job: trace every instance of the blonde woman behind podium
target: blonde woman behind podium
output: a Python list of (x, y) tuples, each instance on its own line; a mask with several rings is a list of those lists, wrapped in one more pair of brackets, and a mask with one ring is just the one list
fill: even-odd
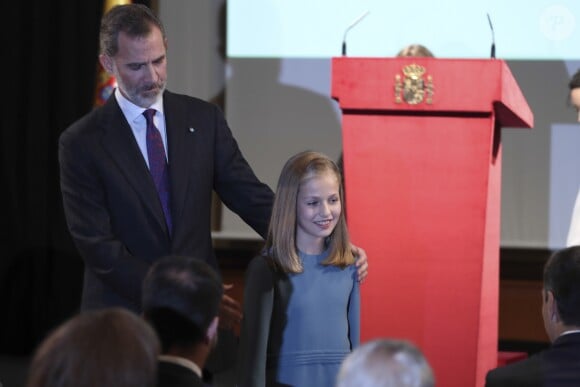
[(430, 50), (424, 46), (419, 44), (412, 44), (407, 46), (402, 49), (397, 53), (397, 57), (435, 57)]

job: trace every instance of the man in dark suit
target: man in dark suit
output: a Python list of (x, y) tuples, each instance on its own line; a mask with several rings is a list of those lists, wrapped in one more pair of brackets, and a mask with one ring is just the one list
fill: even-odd
[[(216, 190), (221, 199), (261, 235), (265, 235), (272, 202), (272, 191), (258, 180), (242, 155), (219, 109), (201, 100), (165, 91), (166, 75), (166, 40), (162, 25), (147, 7), (139, 5), (115, 7), (103, 17), (101, 28), (101, 62), (106, 70), (115, 76), (119, 86), (103, 107), (94, 110), (73, 124), (60, 137), (61, 186), (67, 221), (72, 236), (85, 261), (85, 271), (82, 310), (118, 305), (140, 312), (142, 279), (155, 259), (173, 253), (202, 257), (213, 267), (217, 269), (210, 233), (210, 206), (212, 189)], [(163, 141), (169, 187), (169, 216), (164, 213), (163, 204), (149, 169), (151, 156), (147, 147), (145, 109), (154, 109), (153, 121)]]
[[(210, 231), (210, 213), (212, 189), (216, 191), (223, 202), (262, 236), (266, 235), (274, 195), (269, 187), (259, 181), (242, 155), (221, 111), (215, 106), (195, 98), (166, 91), (166, 38), (163, 26), (152, 12), (145, 6), (133, 4), (113, 7), (102, 19), (100, 37), (101, 52), (99, 59), (104, 68), (117, 79), (118, 87), (102, 108), (95, 109), (70, 126), (60, 137), (59, 156), (61, 171), (61, 188), (68, 227), (85, 263), (82, 309), (121, 306), (140, 312), (141, 285), (148, 268), (159, 257), (172, 254), (200, 257), (217, 269)], [(221, 321), (226, 326), (241, 318), (240, 304), (224, 294), (221, 310)], [(364, 250), (354, 248), (360, 256), (358, 263), (360, 278), (366, 276), (367, 263)]]
[(218, 319), (218, 312), (223, 289), (215, 271), (201, 260), (187, 257), (169, 256), (157, 261), (151, 268), (145, 279), (143, 287), (143, 309), (145, 319), (151, 323), (160, 338), (163, 354), (159, 357), (158, 387), (189, 387), (202, 386), (202, 371), (207, 358), (217, 339)]
[(546, 331), (552, 343), (549, 348), (524, 360), (492, 370), (486, 376), (486, 386), (491, 387), (510, 386), (508, 387), (527, 386), (563, 387), (580, 386), (580, 246), (574, 246), (559, 251), (551, 256), (544, 269), (544, 280), (542, 314)]

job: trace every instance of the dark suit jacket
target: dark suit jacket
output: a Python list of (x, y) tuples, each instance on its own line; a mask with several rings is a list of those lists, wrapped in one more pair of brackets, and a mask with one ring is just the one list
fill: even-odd
[(580, 333), (575, 333), (558, 337), (549, 348), (524, 360), (501, 367), (489, 371), (486, 377), (486, 387), (521, 387), (526, 386), (565, 387), (580, 386)]
[(210, 265), (217, 268), (210, 232), (210, 209), (212, 189), (216, 191), (223, 202), (261, 235), (266, 235), (273, 198), (273, 192), (258, 180), (242, 155), (220, 110), (215, 106), (192, 97), (165, 92), (163, 98), (167, 134), (173, 234), (169, 235), (155, 187), (132, 131), (114, 97), (110, 98), (102, 108), (97, 108), (73, 124), (62, 133), (59, 144), (61, 188), (68, 227), (85, 263), (82, 309), (112, 306), (122, 306), (136, 311), (140, 310), (142, 281), (150, 265), (161, 256), (172, 254), (192, 256), (208, 261)]
[(200, 377), (191, 370), (178, 364), (167, 362), (162, 360), (158, 362), (158, 378), (157, 387), (201, 387), (206, 386)]

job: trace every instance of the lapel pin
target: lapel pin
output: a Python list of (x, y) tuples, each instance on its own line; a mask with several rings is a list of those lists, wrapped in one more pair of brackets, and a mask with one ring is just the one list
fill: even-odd
[(194, 128), (190, 127), (189, 130), (190, 133), (192, 133), (196, 130)]

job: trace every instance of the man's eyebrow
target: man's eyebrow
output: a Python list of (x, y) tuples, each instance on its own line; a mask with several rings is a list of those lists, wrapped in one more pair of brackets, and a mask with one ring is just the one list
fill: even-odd
[[(131, 62), (124, 64), (127, 66), (142, 66), (147, 64), (149, 62), (145, 61), (143, 62)], [(152, 60), (151, 63), (154, 63), (164, 59), (166, 56), (166, 54), (163, 54), (158, 57)]]
[(141, 66), (146, 64), (148, 62), (130, 62), (125, 64), (127, 66)]

